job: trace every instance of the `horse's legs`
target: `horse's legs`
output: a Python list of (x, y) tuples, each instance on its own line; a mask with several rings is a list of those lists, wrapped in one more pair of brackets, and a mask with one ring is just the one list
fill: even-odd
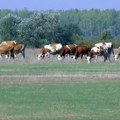
[(105, 54), (104, 57), (104, 63), (107, 59), (107, 56)]
[(97, 63), (98, 56), (96, 54), (95, 57), (95, 63)]
[(108, 54), (109, 63), (110, 62), (111, 62), (110, 58), (110, 54)]
[(9, 54), (8, 61), (9, 61), (11, 57), (11, 51), (9, 51), (9, 52), (8, 56)]
[(83, 58), (83, 54), (81, 54), (81, 60)]

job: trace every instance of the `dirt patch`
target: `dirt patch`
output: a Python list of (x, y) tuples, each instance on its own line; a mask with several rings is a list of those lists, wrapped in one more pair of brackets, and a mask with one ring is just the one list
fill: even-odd
[(88, 81), (92, 82), (98, 80), (120, 80), (120, 75), (118, 74), (99, 74), (95, 75), (77, 75), (79, 76), (75, 75), (57, 75), (51, 76), (47, 75), (49, 76), (45, 75), (46, 76), (40, 75), (42, 76), (38, 75), (28, 75), (12, 76), (0, 76), (0, 83), (34, 83), (49, 82), (73, 82), (86, 81), (84, 82)]

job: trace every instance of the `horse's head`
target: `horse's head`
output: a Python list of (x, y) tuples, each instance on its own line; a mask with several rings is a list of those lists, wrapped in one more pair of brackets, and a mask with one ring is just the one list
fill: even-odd
[(91, 63), (91, 57), (89, 56), (87, 56), (87, 62), (90, 63)]
[(60, 54), (59, 54), (57, 58), (59, 61), (63, 59), (62, 58)]

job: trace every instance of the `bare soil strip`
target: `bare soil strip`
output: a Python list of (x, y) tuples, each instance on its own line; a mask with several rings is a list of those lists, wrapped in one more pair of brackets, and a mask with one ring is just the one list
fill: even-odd
[(116, 73), (118, 74), (113, 73), (115, 74), (109, 73), (111, 74), (107, 73), (109, 74), (96, 74), (92, 75), (94, 74), (90, 75), (92, 74), (88, 75), (90, 74), (85, 75), (87, 74), (75, 75), (23, 75), (7, 76), (0, 76), (0, 83), (32, 83), (47, 82), (74, 82), (85, 81), (89, 81), (104, 80), (120, 80), (120, 74)]

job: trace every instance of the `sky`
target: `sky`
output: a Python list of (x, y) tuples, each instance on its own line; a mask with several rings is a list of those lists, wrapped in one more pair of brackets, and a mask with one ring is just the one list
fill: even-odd
[(82, 10), (88, 9), (87, 10), (94, 8), (95, 9), (105, 10), (106, 9), (113, 9), (120, 10), (120, 0), (0, 0), (1, 1), (0, 4), (0, 9), (2, 9), (21, 10), (27, 8), (29, 10), (51, 10), (49, 9), (56, 10), (62, 10), (77, 9), (75, 8)]

